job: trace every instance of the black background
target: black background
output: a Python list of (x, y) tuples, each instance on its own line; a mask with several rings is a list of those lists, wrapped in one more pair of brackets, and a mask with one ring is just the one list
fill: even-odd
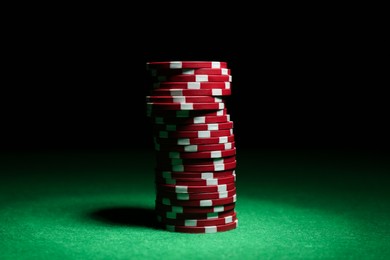
[(228, 62), (233, 78), (233, 93), (227, 100), (228, 109), (235, 124), (237, 146), (251, 148), (339, 148), (388, 149), (388, 99), (384, 92), (386, 85), (380, 80), (385, 71), (378, 61), (383, 55), (380, 48), (383, 36), (367, 24), (365, 20), (352, 19), (344, 14), (313, 13), (294, 13), (274, 11), (270, 14), (265, 11), (240, 12), (231, 7), (217, 15), (205, 12), (197, 18), (191, 15), (172, 13), (168, 14), (160, 13), (158, 8), (137, 14), (137, 9), (127, 9), (128, 13), (95, 13), (90, 10), (74, 14), (54, 12), (43, 16), (35, 16), (20, 23), (13, 22), (14, 27), (9, 30), (9, 59), (3, 97), (3, 138), (1, 147), (6, 150), (77, 149), (152, 149), (152, 136), (145, 110), (145, 97), (147, 90), (145, 65), (147, 61), (170, 60), (215, 60)]

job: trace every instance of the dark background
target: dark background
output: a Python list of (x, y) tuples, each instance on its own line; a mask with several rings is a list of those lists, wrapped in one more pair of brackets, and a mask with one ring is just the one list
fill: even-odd
[(147, 61), (172, 60), (215, 60), (228, 62), (233, 78), (233, 94), (227, 100), (228, 109), (234, 122), (237, 146), (249, 148), (343, 148), (388, 150), (388, 100), (381, 77), (385, 74), (380, 64), (382, 36), (375, 28), (367, 25), (365, 19), (357, 20), (344, 15), (314, 12), (309, 15), (276, 12), (263, 16), (267, 11), (247, 13), (232, 13), (232, 7), (215, 17), (209, 13), (202, 13), (203, 19), (197, 20), (184, 14), (174, 19), (158, 12), (158, 8), (144, 15), (136, 16), (137, 10), (133, 8), (131, 14), (97, 13), (62, 14), (54, 13), (25, 20), (10, 30), (8, 53), (10, 57), (6, 71), (7, 79), (4, 85), (3, 136), (1, 146), (2, 150), (129, 149), (152, 148), (152, 138), (149, 122), (145, 112), (145, 97), (147, 90), (145, 65)]

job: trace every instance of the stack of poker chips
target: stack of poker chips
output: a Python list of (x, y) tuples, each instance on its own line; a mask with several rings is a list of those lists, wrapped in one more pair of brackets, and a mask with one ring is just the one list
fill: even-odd
[(231, 84), (232, 78), (226, 62), (206, 61), (166, 61), (164, 62), (148, 62), (147, 66), (150, 82), (150, 90), (146, 98), (147, 106), (147, 114), (152, 123), (156, 161), (155, 170), (156, 192), (155, 210), (159, 224), (165, 229), (170, 231), (190, 233), (212, 233), (232, 230), (237, 227), (238, 221), (235, 209), (236, 199), (236, 151), (233, 130), (233, 124), (227, 111), (225, 97), (231, 95)]

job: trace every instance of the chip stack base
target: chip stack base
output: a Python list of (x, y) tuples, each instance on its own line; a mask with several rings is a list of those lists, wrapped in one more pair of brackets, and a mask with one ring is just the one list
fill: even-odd
[(146, 63), (150, 81), (150, 90), (146, 99), (147, 113), (152, 125), (156, 159), (155, 174), (156, 195), (155, 202), (156, 219), (160, 227), (168, 231), (187, 233), (211, 233), (222, 232), (236, 229), (238, 225), (237, 213), (235, 207), (237, 198), (236, 189), (236, 151), (233, 124), (225, 104), (225, 97), (230, 96), (232, 77), (226, 62), (210, 61), (163, 61)]

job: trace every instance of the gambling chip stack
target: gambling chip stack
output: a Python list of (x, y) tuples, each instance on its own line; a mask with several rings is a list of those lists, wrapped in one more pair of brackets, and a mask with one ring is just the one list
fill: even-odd
[(235, 208), (236, 200), (236, 150), (232, 122), (225, 106), (225, 97), (231, 95), (231, 85), (232, 77), (226, 62), (206, 61), (166, 61), (162, 62), (148, 62), (147, 66), (150, 82), (150, 91), (146, 99), (148, 116), (152, 122), (156, 161), (155, 175), (156, 187), (156, 199), (155, 208), (158, 220), (163, 228), (170, 231), (190, 233), (212, 233), (226, 231), (235, 229), (238, 224)]

